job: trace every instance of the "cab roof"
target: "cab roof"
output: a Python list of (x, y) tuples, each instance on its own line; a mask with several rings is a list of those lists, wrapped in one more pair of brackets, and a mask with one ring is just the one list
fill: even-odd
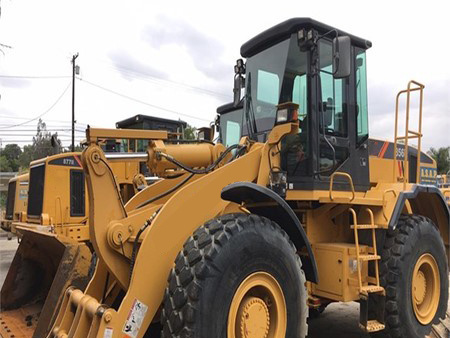
[(292, 18), (274, 26), (264, 31), (251, 39), (242, 45), (240, 51), (242, 57), (247, 58), (252, 56), (290, 37), (292, 33), (296, 32), (303, 28), (308, 29), (312, 28), (317, 30), (319, 34), (323, 34), (331, 30), (337, 29), (339, 36), (344, 35), (349, 36), (353, 45), (365, 49), (371, 48), (372, 44), (370, 41), (357, 37), (310, 18)]

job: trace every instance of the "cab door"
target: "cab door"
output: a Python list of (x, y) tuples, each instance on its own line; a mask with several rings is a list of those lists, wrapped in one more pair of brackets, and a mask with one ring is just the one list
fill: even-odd
[[(365, 51), (358, 48), (352, 47), (352, 60), (353, 70), (349, 78), (335, 79), (333, 75), (332, 64), (332, 41), (323, 39), (319, 41), (319, 74), (318, 78), (320, 91), (317, 96), (317, 114), (318, 138), (317, 159), (315, 171), (318, 182), (322, 189), (329, 188), (329, 177), (336, 171), (350, 174), (356, 190), (365, 191), (370, 188), (369, 175), (368, 150), (368, 138), (367, 99)], [(345, 179), (339, 178), (334, 189), (343, 190), (349, 190), (350, 186)]]
[(318, 96), (319, 118), (319, 143), (318, 166), (318, 173), (322, 176), (328, 176), (339, 169), (342, 165), (349, 157), (348, 117), (348, 108), (347, 79), (335, 79), (333, 75), (332, 64), (332, 45), (331, 41), (323, 39), (319, 41), (319, 77), (321, 92)]

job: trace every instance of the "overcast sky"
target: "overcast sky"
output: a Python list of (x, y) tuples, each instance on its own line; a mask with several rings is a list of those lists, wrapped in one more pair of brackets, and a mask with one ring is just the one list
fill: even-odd
[(0, 57), (0, 135), (3, 145), (18, 140), (22, 146), (31, 141), (38, 120), (27, 122), (41, 115), (50, 130), (58, 130), (64, 145), (69, 145), (71, 113), (71, 56), (79, 52), (77, 63), (81, 67), (80, 80), (76, 80), (76, 99), (77, 141), (83, 138), (86, 125), (114, 128), (116, 122), (136, 114), (144, 114), (183, 120), (197, 127), (206, 126), (214, 119), (217, 107), (232, 100), (233, 66), (239, 55), (240, 46), (255, 35), (268, 28), (291, 17), (310, 17), (371, 41), (374, 45), (368, 52), (369, 115), (371, 137), (392, 139), (396, 93), (405, 87), (410, 78), (425, 83), (423, 140), (424, 148), (450, 146), (450, 67), (444, 63), (450, 59), (448, 12), (448, 1), (413, 2), (409, 1), (277, 1), (271, 2), (237, 1), (52, 1), (1, 0), (0, 42), (13, 48), (3, 48)]

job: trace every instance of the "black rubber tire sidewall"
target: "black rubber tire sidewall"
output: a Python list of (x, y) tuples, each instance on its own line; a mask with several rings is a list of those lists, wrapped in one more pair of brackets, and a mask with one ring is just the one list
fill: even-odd
[(291, 338), (305, 337), (307, 330), (306, 318), (307, 314), (305, 280), (300, 261), (292, 244), (285, 233), (274, 223), (265, 218), (253, 215), (234, 214), (221, 217), (211, 222), (220, 222), (224, 224), (224, 231), (214, 234), (213, 249), (218, 251), (212, 255), (212, 261), (208, 262), (208, 274), (204, 280), (194, 280), (194, 283), (200, 283), (201, 294), (195, 305), (195, 319), (193, 323), (188, 323), (192, 336), (200, 338), (209, 337), (226, 338), (228, 314), (232, 299), (238, 287), (246, 277), (255, 272), (263, 271), (268, 273), (277, 280), (284, 294), (287, 311), (287, 332), (286, 337)]
[(430, 333), (431, 324), (423, 326), (417, 319), (414, 312), (411, 295), (413, 271), (418, 260), (422, 255), (428, 253), (433, 256), (439, 269), (440, 283), (440, 298), (438, 308), (432, 323), (438, 322), (440, 317), (444, 317), (446, 312), (448, 299), (448, 265), (444, 245), (438, 230), (430, 220), (421, 216), (402, 216), (395, 230), (388, 237), (383, 254), (382, 266), (380, 270), (382, 283), (386, 290), (386, 319), (387, 329), (384, 336), (395, 338), (403, 337), (416, 338), (421, 338)]

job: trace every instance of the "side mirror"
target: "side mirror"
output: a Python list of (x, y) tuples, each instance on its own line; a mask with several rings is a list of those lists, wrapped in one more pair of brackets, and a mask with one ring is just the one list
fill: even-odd
[(245, 74), (245, 64), (243, 60), (242, 59), (238, 59), (235, 66), (234, 67), (235, 75), (234, 80), (233, 97), (233, 101), (234, 107), (237, 107), (241, 100), (241, 89), (245, 87), (245, 79), (242, 74)]
[(239, 105), (241, 98), (241, 90), (244, 86), (245, 82), (244, 83), (244, 79), (241, 74), (237, 74), (234, 79), (233, 97), (233, 101), (234, 107), (237, 107)]
[(349, 36), (341, 36), (333, 39), (333, 75), (335, 79), (345, 78), (349, 76), (351, 72), (351, 41)]

